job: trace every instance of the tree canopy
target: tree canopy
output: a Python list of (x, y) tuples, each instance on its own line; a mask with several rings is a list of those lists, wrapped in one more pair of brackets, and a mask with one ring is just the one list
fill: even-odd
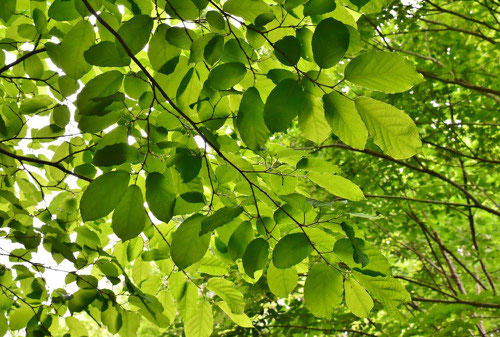
[(53, 336), (260, 336), (344, 335), (387, 336), (489, 336), (498, 331), (498, 242), (499, 206), (498, 111), (499, 3), (495, 0), (441, 1), (337, 0), (0, 0), (0, 335)]

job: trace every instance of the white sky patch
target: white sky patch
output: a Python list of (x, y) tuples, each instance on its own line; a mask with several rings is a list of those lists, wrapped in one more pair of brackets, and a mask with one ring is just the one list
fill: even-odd
[(203, 148), (204, 149), (206, 145), (206, 143), (203, 138), (199, 135), (197, 135), (193, 137), (195, 138), (194, 139), (197, 144), (199, 148)]

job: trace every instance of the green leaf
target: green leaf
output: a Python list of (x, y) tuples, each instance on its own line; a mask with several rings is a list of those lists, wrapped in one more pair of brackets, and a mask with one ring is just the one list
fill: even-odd
[(146, 213), (143, 205), (144, 201), (141, 189), (136, 185), (130, 185), (125, 194), (117, 206), (112, 217), (112, 225), (114, 233), (123, 241), (129, 240), (138, 236), (144, 228), (146, 220)]
[(217, 11), (208, 11), (206, 14), (206, 19), (210, 26), (211, 26), (216, 29), (220, 30), (224, 30), (225, 28), (225, 21), (222, 15)]
[(80, 203), (80, 210), (83, 221), (89, 221), (101, 218), (107, 215), (117, 206), (127, 189), (130, 177), (129, 173), (125, 171), (120, 170), (106, 173), (100, 176), (91, 182), (83, 194)]
[(86, 61), (90, 64), (102, 67), (122, 67), (130, 65), (131, 58), (123, 57), (119, 54), (116, 46), (114, 42), (108, 41), (104, 41), (92, 46), (84, 52), (84, 57)]
[(200, 233), (200, 235), (210, 232), (223, 225), (233, 220), (239, 216), (243, 211), (243, 207), (238, 206), (230, 207), (232, 206), (227, 206), (217, 210), (214, 214), (213, 214), (203, 219), (202, 223), (202, 227)]
[(334, 1), (330, 0), (309, 0), (304, 6), (303, 15), (306, 16), (318, 15), (323, 14), (334, 11), (336, 7), (336, 3)]
[(157, 29), (156, 33), (153, 36), (150, 41), (148, 49), (148, 57), (150, 62), (153, 69), (159, 72), (167, 75), (173, 72), (178, 61), (181, 50), (178, 48), (170, 44), (166, 39), (166, 33), (169, 28), (170, 27), (162, 23)]
[(354, 270), (353, 274), (357, 281), (359, 281), (360, 285), (366, 289), (374, 299), (378, 300), (382, 304), (389, 314), (398, 319), (405, 319), (396, 307), (401, 304), (409, 302), (411, 299), (409, 294), (401, 283), (397, 280), (389, 276), (385, 277), (379, 276), (375, 277), (367, 276)]
[(359, 187), (346, 178), (328, 173), (310, 172), (308, 175), (309, 179), (321, 187), (326, 189), (330, 193), (339, 197), (355, 201), (364, 200), (364, 196), (362, 192)]
[(314, 316), (327, 318), (331, 316), (333, 312), (333, 309), (340, 305), (342, 300), (343, 286), (342, 275), (336, 270), (324, 263), (318, 263), (310, 268), (304, 287), (304, 293), (305, 305), (311, 312)]
[(156, 218), (164, 222), (169, 222), (173, 216), (176, 195), (175, 194), (175, 188), (172, 181), (162, 174), (157, 172), (149, 173), (146, 180), (146, 200), (151, 211)]
[(191, 39), (191, 35), (196, 35), (188, 29), (183, 27), (170, 27), (166, 32), (165, 37), (168, 42), (169, 43), (174, 46), (185, 50), (189, 50), (192, 44)]
[(0, 19), (2, 19), (3, 20), (6, 25), (8, 20), (9, 21), (10, 17), (15, 14), (17, 2), (17, 0), (2, 0), (0, 3)]
[(55, 103), (55, 102), (51, 97), (44, 95), (38, 95), (32, 98), (23, 100), (20, 107), (19, 112), (22, 114), (33, 114), (43, 109), (47, 108), (51, 105)]
[(270, 133), (266, 125), (263, 117), (264, 109), (264, 104), (262, 101), (258, 91), (255, 87), (250, 87), (244, 93), (241, 101), (235, 125), (242, 139), (249, 148), (256, 150), (264, 146), (270, 135)]
[(204, 48), (204, 58), (207, 62), (209, 65), (213, 65), (221, 58), (223, 54), (224, 44), (224, 37), (221, 35), (215, 35), (208, 41)]
[(87, 63), (84, 57), (84, 52), (95, 43), (95, 33), (92, 25), (88, 21), (82, 20), (75, 25), (65, 36), (59, 48), (60, 57), (59, 62), (60, 68), (71, 78), (77, 80), (91, 70), (91, 65)]
[[(152, 18), (147, 15), (140, 14), (133, 17), (121, 25), (118, 31), (118, 33), (128, 47), (132, 54), (136, 54), (144, 48), (148, 42), (154, 22)], [(121, 55), (126, 55), (126, 53), (119, 41), (116, 38), (115, 43)]]
[(232, 313), (237, 314), (243, 313), (245, 305), (243, 294), (237, 290), (233, 282), (222, 278), (211, 278), (207, 283), (207, 289), (213, 292), (220, 297), (226, 302), (230, 309)]
[[(78, 95), (76, 102), (79, 115), (103, 115), (109, 113), (107, 109), (113, 101), (112, 96), (122, 87), (123, 75), (120, 71), (112, 70), (101, 74), (90, 80)], [(106, 98), (107, 97), (110, 99), (106, 100), (96, 101), (96, 98)]]
[(269, 243), (262, 238), (256, 238), (248, 244), (244, 253), (242, 260), (243, 266), (246, 274), (253, 278), (255, 271), (263, 269), (267, 263), (269, 251)]
[(276, 268), (273, 264), (270, 264), (267, 273), (267, 281), (269, 288), (273, 294), (279, 297), (283, 298), (288, 296), (293, 290), (296, 286), (298, 281), (298, 274), (295, 266), (287, 269), (280, 269)]
[(323, 104), (325, 113), (325, 117), (331, 127), (334, 134), (344, 143), (357, 149), (364, 149), (368, 134), (366, 127), (356, 109), (354, 102), (348, 98), (333, 90), (332, 92), (323, 96)]
[(238, 314), (234, 314), (231, 310), (226, 302), (217, 302), (217, 304), (222, 311), (227, 314), (230, 319), (239, 326), (246, 328), (252, 328), (253, 326), (252, 322), (249, 317), (245, 314), (244, 313)]
[(247, 21), (253, 22), (260, 15), (271, 11), (271, 10), (268, 4), (261, 0), (229, 0), (224, 3), (223, 7), (223, 11), (237, 16), (241, 17)]
[(55, 0), (51, 5), (48, 11), (48, 16), (53, 19), (57, 21), (72, 21), (80, 16), (76, 9), (74, 5), (74, 1), (59, 0)]
[(371, 52), (358, 56), (349, 62), (345, 69), (344, 75), (347, 80), (353, 83), (373, 90), (382, 91), (388, 93), (396, 93), (406, 91), (424, 80), (423, 76), (416, 71), (414, 66), (403, 57), (395, 53), (379, 51), (381, 52)]
[(264, 108), (264, 119), (267, 126), (271, 133), (284, 131), (291, 126), (292, 122), (298, 114), (303, 104), (304, 97), (304, 93), (302, 88), (298, 81), (291, 79), (284, 79), (272, 90), (267, 99)]
[(316, 143), (321, 143), (331, 135), (331, 129), (326, 119), (320, 99), (308, 93), (304, 94), (303, 106), (298, 115), (299, 127), (304, 137)]
[(124, 163), (131, 163), (138, 162), (138, 152), (136, 148), (125, 143), (119, 143), (115, 144), (109, 145), (101, 149), (96, 152), (93, 159), (93, 165), (101, 167), (107, 167), (116, 165), (120, 165)]
[(321, 21), (317, 26), (313, 34), (312, 41), (312, 46), (314, 61), (322, 68), (329, 68), (337, 64), (344, 57), (349, 45), (349, 30), (345, 24), (332, 18), (328, 18)]
[(297, 64), (300, 59), (302, 51), (300, 41), (296, 37), (292, 36), (286, 36), (274, 43), (274, 53), (277, 59), (283, 64), (287, 66), (293, 66)]
[(276, 268), (281, 269), (286, 269), (294, 266), (299, 263), (304, 259), (312, 252), (313, 248), (307, 237), (304, 233), (292, 233), (294, 234), (289, 234), (280, 239), (276, 245), (273, 252), (273, 263)]
[(231, 88), (238, 83), (244, 78), (246, 74), (246, 70), (245, 66), (241, 63), (237, 62), (232, 62), (219, 65), (210, 71), (207, 81), (212, 88), (219, 90), (226, 90)]
[(193, 264), (201, 260), (207, 251), (210, 238), (209, 234), (198, 236), (201, 229), (201, 223), (203, 219), (203, 215), (195, 214), (187, 219), (178, 227), (173, 236), (171, 247), (171, 255), (172, 259), (179, 269), (184, 269)]
[(353, 314), (361, 318), (367, 318), (373, 306), (373, 301), (371, 297), (363, 287), (353, 278), (349, 278), (344, 281), (344, 283), (346, 304)]
[(102, 323), (106, 326), (108, 330), (111, 334), (115, 334), (118, 333), (122, 326), (123, 320), (122, 321), (122, 316), (121, 314), (114, 305), (108, 305), (107, 309), (101, 313), (101, 317)]
[(366, 97), (361, 97), (355, 100), (356, 107), (367, 128), (369, 133), (373, 138), (375, 143), (387, 154), (396, 159), (406, 159), (416, 154), (421, 149), (421, 142), (419, 137), (417, 128), (412, 119), (402, 111), (388, 104)]
[(187, 337), (207, 337), (211, 335), (213, 328), (213, 317), (211, 305), (207, 301), (203, 301), (200, 303), (196, 304), (190, 309), (186, 310), (186, 317), (184, 325), (184, 332)]
[(234, 260), (241, 258), (245, 252), (248, 245), (252, 240), (254, 236), (252, 225), (249, 221), (245, 221), (240, 224), (232, 234), (228, 242), (228, 252), (230, 257)]
[(12, 308), (9, 314), (9, 319), (10, 323), (9, 326), (10, 330), (14, 331), (19, 330), (25, 328), (28, 322), (34, 315), (34, 313), (30, 307), (30, 306), (22, 302), (18, 308)]
[(165, 10), (171, 17), (176, 18), (183, 20), (194, 20), (198, 18), (200, 11), (198, 7), (194, 4), (192, 0), (168, 0), (166, 3)]
[(94, 300), (98, 294), (97, 290), (93, 289), (80, 289), (74, 293), (68, 303), (68, 308), (71, 313), (80, 312), (86, 309)]
[(56, 105), (53, 109), (52, 116), (51, 116), (54, 123), (56, 125), (62, 128), (63, 128), (69, 123), (70, 119), (70, 112), (69, 108), (65, 105)]

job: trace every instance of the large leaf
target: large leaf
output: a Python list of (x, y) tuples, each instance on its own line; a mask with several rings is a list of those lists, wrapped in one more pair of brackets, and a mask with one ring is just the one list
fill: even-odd
[(73, 27), (65, 36), (59, 48), (59, 60), (56, 62), (69, 77), (78, 80), (91, 69), (91, 65), (87, 63), (84, 57), (84, 52), (95, 43), (95, 35), (93, 27), (88, 21), (82, 20)]
[(264, 146), (270, 135), (270, 133), (266, 125), (263, 117), (264, 109), (264, 104), (261, 99), (258, 90), (254, 87), (250, 87), (244, 93), (240, 104), (238, 114), (236, 120), (236, 126), (242, 139), (249, 148), (256, 150)]
[(344, 281), (346, 303), (351, 312), (357, 316), (361, 318), (367, 318), (373, 306), (373, 301), (371, 297), (367, 292), (354, 278), (349, 278)]
[(264, 119), (268, 128), (272, 133), (282, 131), (284, 131), (291, 126), (292, 122), (298, 114), (302, 106), (304, 98), (304, 93), (302, 87), (296, 80), (290, 79), (284, 79), (272, 90), (267, 99), (264, 108)]
[(323, 104), (325, 113), (325, 117), (329, 124), (334, 134), (343, 142), (357, 149), (364, 149), (368, 134), (366, 127), (358, 113), (355, 106), (354, 101), (333, 90), (332, 92), (323, 96)]
[(347, 199), (355, 201), (363, 200), (364, 196), (360, 188), (349, 180), (343, 177), (329, 173), (310, 172), (308, 175), (309, 179), (320, 186), (326, 189), (330, 193), (337, 196)]
[(322, 262), (314, 265), (309, 271), (304, 288), (304, 292), (305, 306), (317, 317), (323, 317), (327, 318), (331, 316), (335, 307), (339, 306), (342, 300), (343, 286), (342, 275), (336, 269)]
[(274, 43), (274, 53), (277, 59), (283, 64), (287, 66), (293, 66), (297, 64), (301, 57), (302, 49), (300, 41), (294, 36), (286, 36)]
[(387, 154), (397, 159), (406, 159), (416, 154), (421, 149), (421, 143), (416, 125), (410, 117), (402, 111), (388, 104), (366, 97), (361, 97), (355, 100), (356, 107), (367, 128), (369, 133), (373, 138), (375, 143)]
[(249, 243), (242, 258), (243, 266), (246, 274), (253, 278), (254, 274), (257, 270), (262, 270), (265, 266), (267, 262), (268, 258), (269, 250), (269, 243), (262, 238), (257, 238)]
[(298, 115), (299, 128), (304, 136), (308, 139), (316, 143), (322, 143), (331, 133), (331, 129), (326, 119), (320, 99), (311, 94), (306, 93), (304, 96), (303, 106)]
[(273, 294), (279, 297), (287, 297), (293, 290), (296, 286), (298, 281), (298, 274), (295, 266), (287, 269), (280, 269), (276, 268), (273, 264), (270, 264), (267, 273), (267, 281), (269, 288)]
[[(140, 14), (133, 17), (121, 25), (118, 31), (118, 33), (125, 43), (129, 49), (132, 54), (136, 54), (144, 48), (148, 42), (154, 22), (150, 16)], [(115, 42), (121, 55), (125, 55), (126, 53), (123, 47), (117, 38)]]
[(228, 242), (228, 252), (230, 257), (234, 260), (242, 257), (248, 245), (252, 240), (254, 236), (252, 225), (249, 221), (245, 221), (240, 224), (232, 234)]
[(146, 213), (143, 205), (144, 203), (142, 192), (140, 188), (136, 185), (132, 185), (128, 187), (127, 191), (117, 206), (112, 217), (112, 227), (115, 234), (123, 241), (124, 241), (134, 238), (140, 234), (144, 228), (146, 219)]
[(349, 30), (345, 24), (332, 18), (328, 18), (321, 21), (317, 26), (313, 34), (312, 41), (312, 46), (314, 61), (322, 68), (329, 68), (337, 64), (344, 57), (349, 45)]
[(241, 292), (237, 290), (233, 282), (222, 278), (211, 278), (207, 283), (207, 288), (223, 299), (227, 304), (231, 310), (231, 312), (235, 314), (239, 314), (243, 313), (244, 308), (245, 304), (243, 296)]
[(268, 4), (261, 0), (229, 0), (224, 3), (223, 8), (224, 11), (235, 15), (243, 18), (248, 21), (252, 22), (260, 15), (271, 11), (271, 10)]
[(157, 172), (149, 173), (146, 180), (146, 200), (151, 211), (156, 218), (164, 222), (169, 222), (173, 215), (175, 200), (176, 197), (173, 182), (164, 175)]
[(289, 234), (280, 239), (276, 245), (273, 252), (273, 265), (277, 268), (282, 269), (286, 269), (294, 266), (299, 263), (309, 255), (313, 249), (313, 248), (307, 237), (304, 233), (292, 233), (294, 234)]
[(363, 54), (351, 60), (345, 69), (345, 78), (352, 83), (371, 89), (381, 91), (388, 93), (394, 93), (407, 91), (415, 85), (423, 81), (423, 76), (416, 71), (414, 66), (403, 57), (395, 53), (379, 51), (381, 52), (371, 52)]
[(91, 182), (83, 194), (80, 203), (80, 210), (83, 221), (95, 220), (103, 217), (109, 214), (118, 204), (125, 193), (129, 182), (130, 176), (128, 172), (120, 170), (106, 173), (100, 176)]
[(207, 337), (211, 335), (213, 328), (213, 317), (211, 305), (207, 301), (203, 301), (197, 304), (186, 310), (186, 316), (184, 326), (184, 332), (187, 337)]
[(243, 207), (238, 206), (230, 207), (232, 206), (227, 206), (218, 210), (213, 214), (206, 218), (202, 222), (202, 228), (199, 235), (202, 235), (215, 229), (233, 220), (240, 215), (244, 211)]
[(208, 78), (208, 82), (212, 88), (219, 90), (225, 90), (229, 89), (240, 82), (244, 77), (246, 73), (246, 69), (244, 65), (238, 62), (232, 62), (220, 65), (216, 67), (209, 73)]
[(201, 260), (207, 251), (211, 235), (207, 234), (201, 236), (199, 235), (201, 228), (201, 223), (203, 219), (203, 215), (196, 214), (185, 220), (179, 227), (178, 227), (173, 236), (171, 247), (171, 256), (173, 261), (179, 269), (183, 269)]

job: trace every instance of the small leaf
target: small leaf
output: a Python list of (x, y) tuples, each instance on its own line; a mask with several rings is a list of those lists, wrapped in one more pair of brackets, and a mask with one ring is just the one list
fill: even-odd
[(227, 303), (223, 302), (217, 302), (217, 304), (222, 311), (227, 314), (230, 319), (239, 326), (246, 328), (252, 328), (253, 326), (252, 322), (249, 317), (245, 314), (244, 313), (240, 314), (236, 314), (232, 313)]
[(349, 45), (349, 30), (345, 24), (332, 18), (326, 18), (318, 24), (313, 34), (312, 41), (312, 45), (314, 60), (321, 68), (329, 68), (337, 64), (344, 57)]
[(148, 57), (150, 61), (152, 68), (157, 71), (164, 74), (168, 75), (173, 72), (178, 62), (181, 51), (180, 49), (172, 45), (167, 41), (166, 37), (166, 33), (169, 28), (170, 27), (162, 23), (157, 29), (156, 32), (151, 39), (149, 43), (148, 52)]
[(69, 123), (70, 119), (70, 112), (69, 108), (65, 105), (56, 105), (53, 109), (52, 115), (52, 119), (55, 125), (59, 126), (59, 127), (63, 128)]
[(171, 247), (171, 255), (172, 259), (179, 269), (184, 269), (193, 264), (201, 260), (207, 251), (210, 238), (209, 234), (198, 236), (201, 229), (201, 223), (203, 219), (203, 216), (199, 214), (195, 214), (187, 219), (178, 227), (173, 236)]
[(221, 35), (215, 35), (209, 40), (204, 48), (204, 57), (205, 59), (209, 65), (213, 65), (221, 58), (223, 54), (224, 44), (224, 37)]
[(115, 234), (123, 241), (129, 240), (138, 236), (144, 228), (146, 219), (146, 215), (143, 204), (144, 202), (141, 189), (136, 185), (132, 185), (128, 187), (127, 191), (117, 206), (112, 217), (112, 227)]
[(263, 269), (267, 263), (269, 251), (269, 243), (262, 238), (256, 238), (248, 244), (242, 259), (244, 269), (247, 275), (253, 278), (255, 271)]
[(343, 289), (342, 276), (338, 271), (329, 266), (324, 263), (318, 263), (311, 267), (307, 276), (304, 288), (304, 293), (305, 305), (311, 312), (314, 316), (327, 318), (331, 316), (335, 307), (339, 306), (342, 300)]
[(313, 249), (313, 248), (307, 237), (304, 233), (292, 233), (294, 234), (289, 234), (280, 239), (276, 245), (273, 252), (273, 263), (276, 268), (281, 269), (286, 269), (294, 266), (299, 263), (309, 255)]
[(125, 171), (119, 170), (106, 173), (100, 176), (91, 182), (83, 194), (80, 203), (80, 209), (83, 222), (84, 221), (89, 221), (98, 219), (107, 215), (113, 210), (120, 201), (127, 189), (130, 177), (129, 173)]

